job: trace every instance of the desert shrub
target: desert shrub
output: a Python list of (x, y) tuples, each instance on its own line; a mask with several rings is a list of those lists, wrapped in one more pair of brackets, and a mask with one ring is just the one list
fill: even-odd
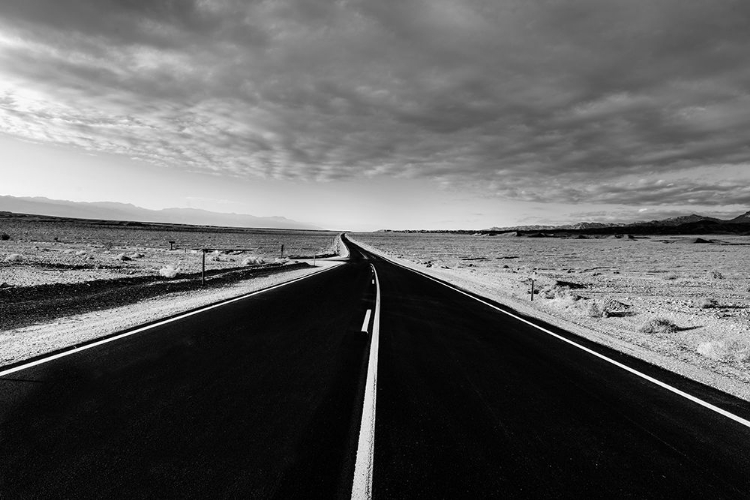
[(608, 297), (601, 300), (596, 300), (592, 299), (588, 305), (586, 312), (591, 317), (602, 318), (606, 318), (618, 313), (622, 314), (630, 310), (631, 306)]
[(6, 262), (21, 262), (23, 261), (23, 257), (19, 254), (12, 253), (7, 255), (4, 260)]
[(663, 318), (653, 318), (648, 321), (639, 327), (637, 331), (644, 333), (673, 333), (678, 331), (678, 327), (671, 321), (667, 319)]
[(719, 361), (735, 361), (741, 363), (747, 363), (750, 359), (750, 347), (745, 343), (735, 340), (720, 340), (718, 341), (710, 341), (699, 344), (696, 350), (700, 355)]
[(718, 307), (718, 305), (719, 305), (717, 300), (712, 298), (702, 298), (698, 304), (699, 307), (703, 309), (714, 308)]
[(108, 251), (112, 249), (114, 246), (113, 242), (109, 241), (110, 242), (106, 242), (102, 245), (104, 249)]
[(4, 233), (0, 234), (0, 240), (4, 241), (11, 240), (10, 235), (7, 234), (7, 233)]
[(676, 280), (678, 279), (678, 275), (677, 274), (672, 272), (673, 273), (668, 273), (664, 275), (664, 279), (667, 280)]
[(591, 300), (588, 305), (587, 310), (587, 316), (594, 318), (605, 318), (609, 316), (609, 312), (603, 307), (595, 300)]
[(257, 265), (261, 265), (265, 263), (265, 261), (260, 257), (251, 255), (247, 257), (242, 260), (242, 266)]
[(179, 268), (175, 268), (171, 265), (167, 265), (159, 270), (159, 274), (164, 277), (168, 278), (172, 278), (176, 277), (179, 273), (180, 272)]
[(710, 280), (711, 279), (719, 280), (724, 279), (724, 276), (720, 271), (716, 270), (710, 270), (707, 272), (707, 276)]

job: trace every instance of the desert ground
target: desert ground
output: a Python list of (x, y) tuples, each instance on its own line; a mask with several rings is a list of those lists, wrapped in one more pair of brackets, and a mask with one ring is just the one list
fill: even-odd
[[(391, 233), (352, 233), (353, 239), (420, 270), (463, 286), (529, 313), (560, 320), (562, 326), (627, 352), (638, 350), (649, 362), (659, 358), (668, 366), (672, 360), (720, 375), (746, 385), (750, 379), (750, 236), (722, 235), (550, 238), (437, 234)], [(533, 302), (530, 291), (533, 278), (535, 290)]]
[(139, 276), (161, 276), (171, 278), (200, 272), (202, 265), (202, 248), (218, 249), (207, 253), (206, 266), (209, 271), (248, 266), (287, 262), (296, 259), (337, 254), (337, 233), (324, 231), (254, 230), (137, 223), (104, 223), (84, 222), (79, 220), (29, 216), (2, 216), (0, 220), (0, 236), (6, 235), (8, 239), (0, 239), (0, 287), (22, 287), (116, 279)]
[[(248, 292), (316, 271), (322, 266), (317, 259), (338, 254), (341, 248), (339, 233), (322, 231), (259, 230), (87, 221), (30, 216), (16, 216), (5, 213), (0, 216), (0, 366), (138, 324), (235, 295)], [(203, 248), (211, 249), (206, 252), (206, 282), (202, 284)]]

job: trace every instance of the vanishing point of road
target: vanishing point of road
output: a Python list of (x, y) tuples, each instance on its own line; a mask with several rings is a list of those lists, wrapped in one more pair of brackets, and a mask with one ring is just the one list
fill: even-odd
[(351, 254), (342, 265), (290, 283), (132, 331), (105, 341), (27, 363), (0, 368), (0, 499), (31, 498), (377, 498), (750, 498), (750, 404), (570, 334), (380, 258), (347, 241)]

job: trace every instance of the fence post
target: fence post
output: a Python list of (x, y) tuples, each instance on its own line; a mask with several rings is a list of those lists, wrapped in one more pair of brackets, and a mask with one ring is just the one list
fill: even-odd
[(534, 299), (534, 280), (532, 277), (531, 282), (531, 301), (535, 300)]
[(205, 267), (206, 253), (206, 249), (202, 249), (202, 264), (201, 281), (201, 285), (204, 286), (205, 284)]

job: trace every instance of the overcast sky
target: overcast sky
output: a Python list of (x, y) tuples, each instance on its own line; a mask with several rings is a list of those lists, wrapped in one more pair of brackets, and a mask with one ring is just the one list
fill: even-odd
[(333, 228), (478, 228), (501, 225), (657, 218), (694, 212), (731, 217), (750, 209), (750, 1), (741, 0), (1, 0), (0, 5), (0, 101), (1, 193), (89, 201), (124, 201), (147, 207), (188, 206), (220, 211), (283, 216)]

